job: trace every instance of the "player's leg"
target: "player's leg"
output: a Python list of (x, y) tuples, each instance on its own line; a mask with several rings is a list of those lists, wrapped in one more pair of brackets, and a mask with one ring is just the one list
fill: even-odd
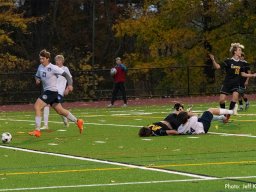
[(231, 110), (219, 108), (209, 108), (208, 111), (213, 114), (213, 119), (211, 120), (221, 120), (225, 123), (229, 122), (228, 121), (228, 118), (226, 117), (230, 117), (230, 115), (234, 114), (234, 110)]
[[(67, 118), (64, 116), (60, 115), (65, 126), (68, 127), (69, 127), (69, 123)], [(63, 108), (64, 98), (62, 95), (58, 94), (58, 104), (59, 102), (62, 106)]]
[(126, 107), (127, 105), (127, 100), (125, 87), (124, 83), (120, 83), (120, 91), (121, 91), (124, 104), (123, 106)]
[(60, 115), (64, 116), (71, 121), (75, 123), (76, 123), (76, 124), (79, 129), (80, 133), (82, 133), (83, 129), (83, 121), (82, 119), (78, 119), (69, 111), (63, 108), (61, 104), (59, 103), (55, 103), (53, 104), (52, 105), (52, 106), (56, 112)]
[(232, 115), (235, 113), (233, 112), (235, 111), (226, 109), (218, 108), (210, 108), (206, 111), (208, 111), (214, 115), (229, 115), (227, 114)]
[(225, 105), (226, 95), (227, 94), (221, 93), (219, 98), (219, 102), (220, 108), (221, 108), (225, 109)]
[(243, 99), (245, 103), (245, 110), (247, 110), (248, 109), (250, 104), (248, 99), (246, 95), (244, 93), (243, 95)]
[(40, 129), (41, 125), (41, 110), (48, 104), (46, 103), (42, 100), (40, 99), (42, 98), (38, 98), (35, 103), (34, 105), (35, 115), (35, 130), (30, 132), (29, 131), (29, 135), (36, 136), (36, 137), (40, 137), (41, 135)]
[(50, 106), (48, 105), (44, 107), (43, 110), (44, 125), (44, 126), (40, 128), (41, 130), (44, 129), (48, 129), (49, 114), (50, 110)]
[(243, 108), (243, 94), (240, 93), (239, 96), (239, 100), (238, 98), (239, 104), (239, 110), (241, 110), (242, 112)]
[(219, 104), (220, 108), (221, 108), (225, 109), (225, 105), (226, 97), (229, 93), (229, 89), (227, 85), (225, 84), (224, 83), (221, 87), (220, 91)]
[(114, 87), (113, 88), (111, 102), (108, 106), (109, 107), (113, 106), (116, 99), (117, 94), (119, 90), (119, 86), (118, 83), (114, 83)]
[(64, 116), (61, 115), (61, 117), (65, 126), (65, 127), (69, 127), (69, 123), (68, 119)]
[(234, 115), (237, 115), (237, 109), (238, 105), (236, 104), (238, 100), (239, 96), (239, 95), (238, 91), (234, 91), (232, 94), (232, 102), (231, 100), (229, 109), (234, 111)]
[(225, 121), (226, 120), (226, 116), (224, 115), (213, 115), (213, 117), (212, 121)]

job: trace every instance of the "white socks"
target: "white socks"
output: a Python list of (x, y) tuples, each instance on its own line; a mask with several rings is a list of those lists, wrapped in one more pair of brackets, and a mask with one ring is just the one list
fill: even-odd
[(69, 122), (68, 121), (67, 117), (63, 116), (61, 116), (63, 121), (65, 125)]
[(77, 122), (77, 118), (69, 112), (69, 113), (66, 118), (70, 120), (71, 121), (76, 123)]
[(224, 115), (218, 115), (220, 116), (214, 115), (212, 120), (215, 121), (220, 121), (226, 118), (225, 117)]
[(49, 106), (45, 106), (44, 109), (44, 125), (47, 126), (48, 126), (49, 112), (50, 111)]
[(37, 116), (35, 118), (36, 130), (40, 130), (41, 124), (41, 117)]
[(219, 111), (220, 111), (220, 115), (231, 114), (229, 115), (233, 114), (233, 110), (231, 110), (220, 108)]

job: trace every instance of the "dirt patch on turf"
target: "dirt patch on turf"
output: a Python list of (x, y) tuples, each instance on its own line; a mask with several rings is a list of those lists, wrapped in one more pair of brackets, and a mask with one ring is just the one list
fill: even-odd
[[(199, 103), (209, 103), (214, 102), (218, 103), (219, 98), (219, 94), (215, 96), (196, 96), (186, 97), (164, 98), (146, 98), (140, 99), (140, 98), (128, 100), (128, 106), (142, 106), (149, 105), (147, 106), (156, 105), (172, 105), (177, 102), (180, 102), (186, 105), (189, 105)], [(107, 105), (111, 102), (109, 101), (92, 101), (90, 102), (67, 102), (62, 105), (66, 108), (90, 108), (107, 107)], [(0, 108), (0, 112), (19, 111), (34, 111), (33, 104), (20, 104), (18, 105), (1, 105)], [(119, 101), (116, 101), (114, 107), (120, 107), (124, 104), (121, 100), (117, 100)], [(248, 100), (252, 100), (256, 95), (248, 95)], [(231, 98), (230, 95), (227, 99), (228, 102)], [(213, 106), (208, 106), (211, 107)]]

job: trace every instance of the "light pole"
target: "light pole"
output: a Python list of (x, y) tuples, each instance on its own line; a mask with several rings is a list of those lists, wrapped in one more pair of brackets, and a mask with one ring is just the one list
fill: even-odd
[(92, 0), (92, 67), (94, 70), (95, 62), (95, 0)]

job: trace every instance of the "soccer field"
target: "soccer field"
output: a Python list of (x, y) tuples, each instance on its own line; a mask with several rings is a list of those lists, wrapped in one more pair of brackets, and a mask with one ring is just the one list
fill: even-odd
[[(213, 122), (208, 134), (204, 135), (171, 136), (138, 138), (138, 129), (142, 126), (161, 120), (172, 111), (170, 105), (160, 106), (131, 106), (124, 108), (96, 108), (72, 109), (72, 113), (85, 119), (85, 131), (81, 136), (76, 126), (71, 123), (68, 129), (64, 127), (59, 116), (55, 112), (51, 111), (50, 115), (49, 130), (43, 132), (40, 138), (31, 137), (26, 133), (34, 129), (34, 112), (0, 112), (0, 132), (10, 132), (13, 137), (11, 144), (0, 144), (0, 191), (104, 191), (108, 192), (125, 191), (142, 191), (153, 192), (172, 191), (179, 192), (188, 191), (192, 192), (251, 191), (256, 191), (256, 107), (254, 102), (247, 111), (239, 112), (239, 116), (232, 116), (228, 125), (221, 122)], [(218, 107), (217, 101), (216, 103), (194, 105), (193, 110), (199, 113), (210, 107)]]

